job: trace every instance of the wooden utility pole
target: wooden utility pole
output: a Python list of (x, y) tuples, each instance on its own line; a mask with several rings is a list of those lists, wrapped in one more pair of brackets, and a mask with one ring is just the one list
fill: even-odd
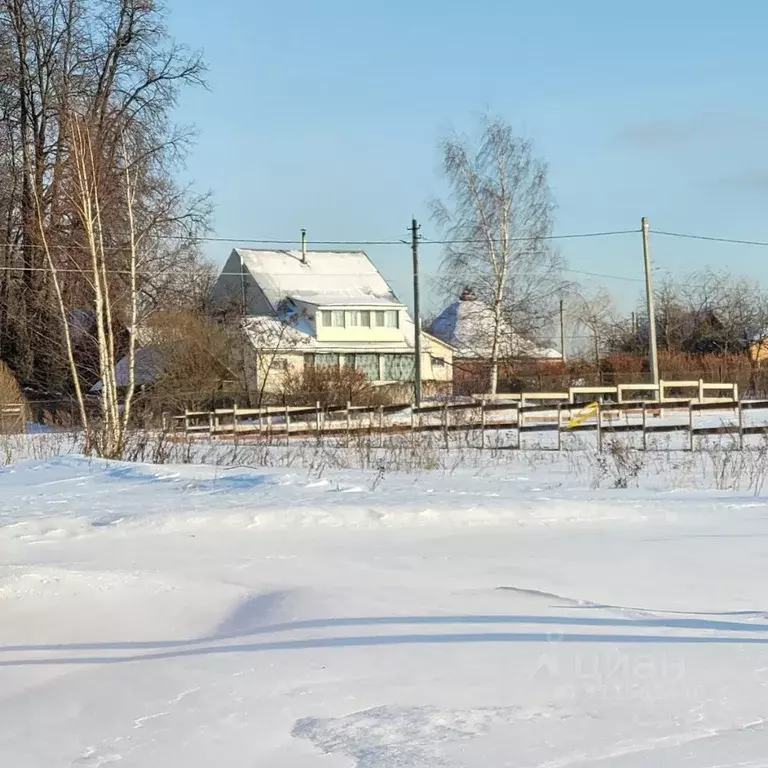
[[(652, 383), (658, 386), (659, 380), (659, 371), (657, 349), (656, 329), (654, 303), (652, 284), (649, 238), (649, 227), (647, 217), (642, 217), (641, 223), (645, 272), (646, 293), (648, 317), (649, 346), (650, 366), (652, 377)], [(661, 399), (661, 393), (659, 393), (659, 399)]]
[(563, 299), (560, 299), (559, 306), (560, 330), (561, 353), (562, 357), (562, 362), (566, 363), (565, 334), (564, 307), (564, 303)]
[(414, 403), (417, 408), (421, 406), (422, 386), (421, 353), (421, 327), (419, 281), (419, 256), (418, 251), (419, 227), (414, 217), (411, 225), (413, 268), (413, 293), (415, 333), (414, 346)]

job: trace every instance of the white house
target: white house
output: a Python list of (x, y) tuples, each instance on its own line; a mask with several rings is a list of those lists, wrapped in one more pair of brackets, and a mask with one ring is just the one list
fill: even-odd
[[(266, 392), (279, 390), (283, 375), (300, 375), (305, 365), (348, 365), (365, 372), (370, 381), (383, 384), (413, 380), (415, 327), (405, 305), (400, 302), (365, 252), (256, 250), (238, 248), (232, 251), (213, 289), (214, 303), (242, 314), (248, 335), (258, 356), (257, 371)], [(422, 332), (422, 377), (425, 382), (450, 382), (452, 378), (452, 346)]]
[[(471, 289), (467, 288), (462, 293), (459, 299), (444, 309), (430, 325), (430, 331), (433, 335), (454, 348), (454, 356), (458, 359), (467, 359), (480, 360), (490, 358), (493, 338), (494, 320), (492, 308), (485, 302), (477, 297)], [(555, 349), (539, 346), (515, 332), (509, 323), (502, 319), (500, 327), (499, 356), (502, 360), (519, 359), (529, 359), (549, 361), (562, 361), (562, 354)]]

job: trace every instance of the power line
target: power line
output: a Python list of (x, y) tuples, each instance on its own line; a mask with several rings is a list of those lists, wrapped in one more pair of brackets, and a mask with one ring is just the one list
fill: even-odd
[[(164, 240), (197, 243), (222, 243), (246, 245), (301, 246), (301, 240), (239, 238), (210, 236), (174, 235), (151, 235), (146, 235), (141, 239)], [(530, 237), (510, 238), (509, 242), (529, 242), (568, 239), (590, 238), (632, 234), (637, 234), (639, 230), (614, 231), (579, 233), (571, 233), (538, 237)], [(313, 240), (311, 244), (323, 246), (382, 246), (411, 245), (404, 238), (396, 239), (346, 240)], [(477, 244), (486, 244), (487, 239), (432, 239), (420, 238), (420, 243), (427, 245)], [(1, 248), (45, 250), (46, 246), (42, 244), (26, 243), (0, 243)], [(49, 244), (49, 249), (68, 249), (74, 247), (70, 244)], [(126, 250), (128, 244), (121, 246), (105, 246), (103, 250)]]
[(642, 278), (640, 278), (602, 273), (565, 268), (561, 271), (565, 272), (584, 275), (601, 278), (618, 280), (636, 282), (643, 282)]
[(651, 234), (679, 238), (715, 242), (765, 247), (768, 246), (768, 241), (761, 241), (745, 239), (728, 238), (720, 237), (699, 235), (688, 233), (682, 233), (667, 231), (655, 230), (651, 230)]
[[(640, 278), (566, 268), (563, 272), (607, 279), (635, 282), (643, 282)], [(138, 277), (149, 276), (154, 277), (176, 273), (184, 274), (190, 271), (184, 267), (176, 266), (174, 267), (160, 268), (155, 271), (144, 271), (140, 269), (136, 273)], [(34, 267), (1, 265), (0, 272), (34, 272), (45, 273), (50, 272), (50, 267)], [(63, 273), (80, 274), (84, 276), (89, 276), (93, 273), (90, 268), (82, 269), (68, 267), (56, 268), (56, 273)], [(107, 269), (106, 274), (131, 276), (131, 271), (127, 269), (123, 270)], [(348, 273), (335, 273), (327, 277), (359, 277), (361, 273), (355, 272)], [(223, 276), (242, 277), (243, 272), (238, 271), (234, 272), (217, 272), (216, 276)], [(276, 277), (293, 276), (297, 273), (271, 272), (269, 274)], [(429, 280), (439, 280), (441, 275), (434, 273), (429, 273)]]
[[(509, 238), (508, 242), (528, 242), (587, 238), (592, 238), (636, 234), (640, 232), (639, 228), (630, 230), (620, 230), (582, 233), (573, 233), (558, 235), (540, 236), (513, 238)], [(488, 242), (487, 238), (474, 238), (472, 239), (445, 239), (441, 240), (433, 239), (422, 239), (422, 243), (433, 245), (460, 244), (483, 244)]]

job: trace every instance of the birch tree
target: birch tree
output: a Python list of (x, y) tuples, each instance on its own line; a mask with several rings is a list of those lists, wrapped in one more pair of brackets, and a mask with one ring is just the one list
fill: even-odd
[[(181, 89), (202, 84), (205, 68), (200, 56), (174, 41), (167, 31), (164, 8), (160, 0), (0, 0), (0, 229), (0, 353), (24, 384), (42, 392), (76, 391), (67, 349), (65, 328), (59, 329), (61, 300), (73, 312), (90, 311), (93, 287), (82, 276), (91, 272), (89, 250), (74, 203), (76, 134), (69, 122), (75, 114), (84, 122), (93, 148), (98, 147), (100, 222), (109, 269), (129, 270), (126, 247), (130, 225), (125, 205), (122, 153), (126, 141), (132, 158), (135, 234), (154, 243), (152, 249), (140, 250), (137, 280), (141, 310), (163, 304), (164, 295), (173, 288), (173, 275), (194, 267), (199, 255), (196, 236), (206, 229), (210, 209), (207, 199), (176, 182), (176, 174), (189, 148), (193, 131), (173, 124), (172, 116)], [(72, 338), (79, 376), (87, 389), (100, 374), (96, 340), (84, 350), (80, 339)], [(49, 255), (58, 267), (58, 288), (50, 270)]]
[[(49, 276), (54, 287), (75, 394), (86, 440), (86, 449), (106, 458), (118, 458), (122, 456), (136, 388), (136, 341), (140, 303), (139, 270), (142, 234), (137, 232), (135, 211), (137, 187), (133, 178), (140, 166), (131, 156), (125, 134), (121, 135), (123, 147), (117, 156), (104, 157), (105, 150), (111, 152), (112, 142), (96, 141), (104, 132), (97, 132), (89, 118), (72, 113), (66, 122), (69, 177), (64, 185), (66, 206), (72, 212), (71, 229), (66, 248), (67, 259), (62, 267), (61, 256), (54, 254), (47, 230), (44, 210), (39, 198), (35, 196), (39, 235), (48, 265)], [(89, 415), (75, 355), (69, 309), (62, 288), (62, 275), (79, 275), (90, 294), (87, 300), (94, 313), (100, 384), (100, 418), (94, 420)], [(127, 386), (120, 387), (115, 369), (124, 345), (120, 342), (124, 330), (127, 336)], [(119, 247), (109, 225), (117, 219), (124, 221), (126, 229)], [(118, 218), (116, 208), (122, 208), (123, 215)], [(121, 389), (125, 390), (121, 401)]]
[(515, 134), (511, 126), (499, 119), (485, 118), (478, 140), (455, 135), (444, 139), (440, 146), (443, 171), (448, 189), (446, 198), (432, 203), (433, 218), (441, 228), (446, 241), (441, 273), (445, 291), (455, 298), (462, 286), (471, 285), (479, 299), (489, 305), (491, 321), (487, 341), (489, 369), (488, 392), (494, 395), (497, 390), (499, 365), (506, 327), (521, 335), (542, 331), (543, 325), (551, 321), (560, 294), (562, 259), (550, 244), (555, 204), (548, 182), (546, 163), (535, 155), (530, 141)]

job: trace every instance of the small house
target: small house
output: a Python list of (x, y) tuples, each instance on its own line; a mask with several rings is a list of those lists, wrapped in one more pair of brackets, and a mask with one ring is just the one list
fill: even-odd
[[(364, 251), (282, 250), (260, 250), (236, 248), (231, 253), (213, 289), (213, 303), (223, 312), (229, 311), (242, 322), (256, 359), (257, 388), (267, 393), (279, 392), (285, 376), (300, 376), (305, 366), (350, 366), (361, 371), (376, 385), (400, 384), (414, 380), (415, 325), (406, 307), (399, 299)], [(451, 388), (453, 346), (427, 333), (421, 333), (422, 378), (426, 385), (433, 384), (438, 388)]]

